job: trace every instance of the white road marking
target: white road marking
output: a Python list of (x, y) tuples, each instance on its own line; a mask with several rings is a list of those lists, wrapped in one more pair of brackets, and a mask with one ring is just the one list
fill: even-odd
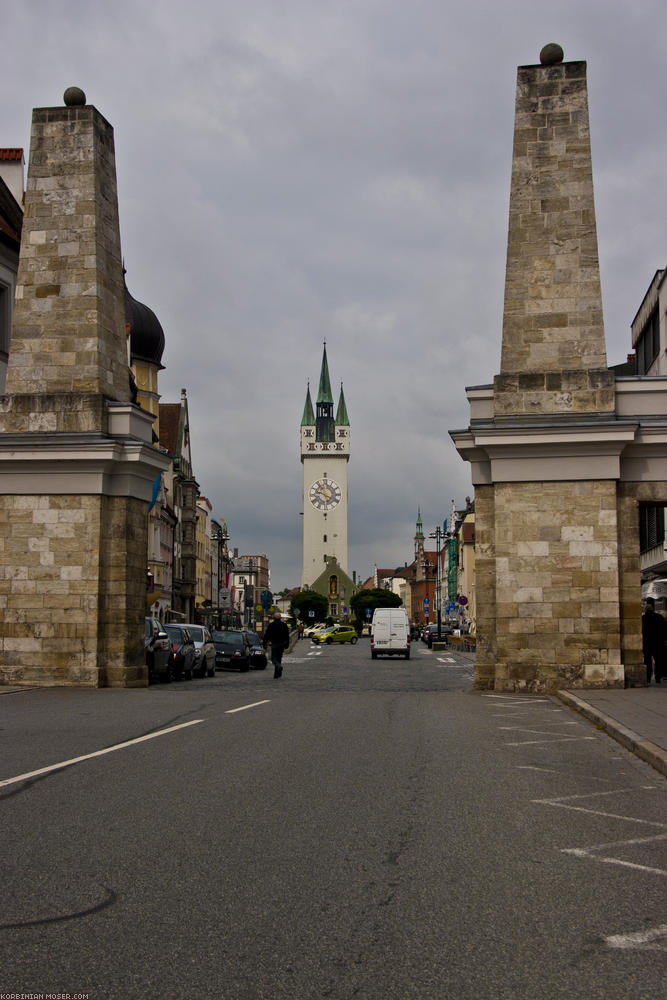
[(0, 781), (0, 788), (23, 781), (91, 759), (171, 733), (200, 723), (205, 720), (198, 719), (174, 726), (139, 737), (84, 755), (51, 765), (7, 779)]
[(596, 737), (591, 736), (589, 737), (563, 737), (558, 739), (544, 740), (531, 740), (510, 742), (506, 742), (504, 746), (510, 746), (517, 747), (527, 745), (542, 745), (550, 743), (596, 740)]
[(520, 765), (516, 767), (519, 769), (534, 770), (536, 771), (550, 773), (555, 773), (555, 769), (550, 769), (538, 767), (536, 766)]
[(456, 661), (454, 658), (450, 657), (447, 658), (437, 657), (438, 661), (442, 663), (454, 664)]
[[(615, 848), (621, 850), (667, 840), (667, 824), (663, 822), (646, 820), (638, 817), (628, 816), (587, 808), (581, 805), (573, 805), (575, 801), (614, 796), (636, 791), (638, 789), (629, 787), (568, 796), (552, 799), (535, 799), (531, 801), (537, 804), (552, 806), (590, 814), (605, 818), (619, 820), (644, 826), (655, 827), (666, 832), (656, 834), (646, 837), (636, 837), (605, 843), (596, 844), (585, 847), (563, 849), (559, 852), (583, 859), (614, 865), (661, 876), (667, 878), (667, 870), (657, 867), (639, 864), (605, 854), (601, 856), (598, 852)], [(658, 786), (640, 786), (645, 790), (652, 790)]]
[(239, 707), (232, 710), (227, 710), (224, 714), (232, 714), (246, 710), (263, 704), (269, 703), (271, 699), (267, 699)]
[(534, 703), (545, 703), (549, 700), (546, 698), (526, 698), (522, 696), (519, 700), (515, 695), (489, 694), (483, 694), (482, 697), (502, 700), (509, 704), (519, 705), (523, 706)]
[(604, 863), (627, 868), (634, 870), (667, 877), (667, 870), (630, 862), (617, 858), (596, 855), (593, 849), (567, 849), (560, 853), (567, 853), (581, 858), (590, 859)]
[(605, 938), (606, 944), (610, 947), (620, 949), (653, 950), (667, 951), (667, 923), (653, 929), (622, 935), (613, 935)]
[[(513, 726), (513, 727), (503, 726), (498, 728), (502, 731), (515, 731), (535, 734), (538, 735), (559, 735), (553, 731), (546, 731), (530, 729), (525, 727)], [(576, 722), (570, 722), (566, 723), (562, 723), (562, 725), (579, 726), (580, 724)]]

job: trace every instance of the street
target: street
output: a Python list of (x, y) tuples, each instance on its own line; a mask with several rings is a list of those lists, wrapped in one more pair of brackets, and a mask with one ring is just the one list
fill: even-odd
[(84, 994), (95, 1000), (221, 1000), (450, 1000), (603, 1000), (654, 1000), (663, 995), (667, 968), (667, 815), (664, 778), (553, 698), (472, 692), (471, 658), (413, 644), (411, 659), (371, 659), (368, 639), (356, 645), (315, 646), (300, 640), (284, 661), (284, 677), (274, 682), (271, 669), (140, 689), (42, 689), (0, 694), (3, 900), (0, 921), (0, 993), (42, 992)]

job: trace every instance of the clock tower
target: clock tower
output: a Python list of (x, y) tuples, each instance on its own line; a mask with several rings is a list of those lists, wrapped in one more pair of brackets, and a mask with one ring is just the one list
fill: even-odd
[(347, 575), (348, 558), (347, 545), (347, 467), (350, 445), (350, 428), (342, 385), (336, 412), (331, 390), (325, 342), (315, 412), (308, 387), (301, 425), (301, 460), (303, 467), (303, 560), (302, 587), (311, 587), (333, 561)]

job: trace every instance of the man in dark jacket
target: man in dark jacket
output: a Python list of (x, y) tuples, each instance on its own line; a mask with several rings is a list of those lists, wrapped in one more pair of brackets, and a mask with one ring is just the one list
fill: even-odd
[(284, 650), (289, 646), (290, 636), (289, 631), (285, 623), (281, 620), (281, 616), (280, 612), (276, 612), (273, 619), (269, 624), (266, 629), (263, 636), (263, 645), (265, 649), (269, 643), (271, 647), (270, 659), (274, 666), (274, 679), (282, 677), (282, 658)]
[(665, 669), (665, 641), (667, 637), (667, 623), (662, 615), (655, 612), (654, 600), (647, 597), (646, 608), (642, 617), (642, 636), (644, 660), (647, 671), (647, 684), (651, 684), (651, 677), (653, 673), (656, 685), (660, 683)]

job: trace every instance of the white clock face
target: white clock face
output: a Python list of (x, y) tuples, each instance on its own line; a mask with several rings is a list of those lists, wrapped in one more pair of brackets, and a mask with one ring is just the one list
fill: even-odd
[(318, 480), (310, 487), (309, 494), (309, 499), (312, 505), (319, 510), (326, 511), (333, 509), (340, 501), (342, 496), (341, 487), (331, 479), (323, 478)]

